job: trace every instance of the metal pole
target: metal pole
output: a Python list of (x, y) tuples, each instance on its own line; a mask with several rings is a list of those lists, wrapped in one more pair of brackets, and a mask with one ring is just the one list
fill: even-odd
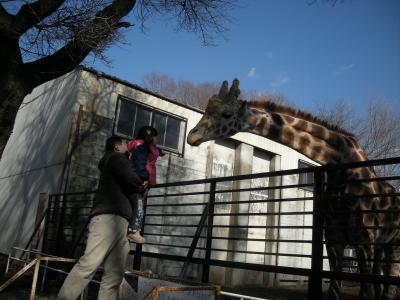
[(208, 202), (203, 211), (203, 213), (200, 220), (194, 236), (189, 249), (185, 262), (180, 275), (181, 277), (185, 277), (189, 265), (194, 253), (204, 225), (207, 218), (208, 213), (209, 209), (209, 204)]
[(323, 167), (320, 167), (314, 170), (314, 181), (313, 218), (312, 241), (311, 274), (309, 278), (308, 291), (308, 300), (322, 299), (323, 259), (323, 237), (324, 207), (323, 203), (324, 199), (324, 180), (325, 172)]
[(83, 236), (85, 232), (85, 231), (89, 224), (91, 219), (92, 218), (88, 217), (83, 227), (80, 232), (78, 237), (73, 246), (70, 253), (70, 257), (74, 257), (75, 250), (76, 250), (79, 244), (79, 243)]
[(32, 286), (31, 291), (30, 300), (35, 300), (35, 296), (37, 283), (38, 275), (41, 261), (39, 256), (36, 261), (35, 267), (34, 274), (32, 282)]
[(40, 292), (43, 292), (46, 278), (48, 265), (48, 261), (46, 259), (45, 264), (45, 266), (43, 272), (41, 284)]
[(208, 215), (207, 234), (206, 247), (205, 260), (203, 264), (202, 282), (208, 282), (209, 280), (210, 263), (211, 253), (212, 242), (213, 222), (214, 207), (215, 201), (216, 181), (212, 181), (210, 185), (210, 195), (208, 207)]
[(62, 235), (63, 235), (64, 224), (64, 219), (66, 208), (67, 194), (63, 194), (62, 199), (62, 205), (60, 215), (58, 220), (57, 229), (57, 236), (56, 247), (56, 251), (55, 255), (59, 256), (63, 256), (61, 252), (60, 254), (61, 248), (62, 250), (61, 244), (63, 241)]

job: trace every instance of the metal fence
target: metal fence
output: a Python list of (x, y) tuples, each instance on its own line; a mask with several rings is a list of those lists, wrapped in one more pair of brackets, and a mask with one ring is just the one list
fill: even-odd
[[(378, 170), (390, 165), (396, 167), (400, 166), (400, 158), (391, 158), (343, 165), (325, 166), (282, 171), (159, 184), (152, 189), (147, 198), (144, 231), (146, 242), (143, 246), (138, 246), (130, 252), (135, 256), (134, 268), (139, 269), (142, 257), (180, 262), (180, 276), (187, 276), (193, 273), (193, 266), (197, 266), (203, 282), (210, 282), (210, 267), (219, 267), (250, 270), (292, 276), (304, 276), (308, 282), (308, 299), (322, 299), (322, 291), (323, 279), (332, 279), (400, 285), (400, 278), (381, 274), (359, 274), (355, 257), (345, 256), (345, 272), (329, 271), (325, 249), (324, 232), (327, 228), (327, 202), (350, 197), (345, 193), (338, 195), (329, 195), (328, 176), (339, 176), (345, 171), (375, 166)], [(82, 253), (90, 210), (93, 204), (94, 192), (75, 193), (50, 195), (47, 213), (43, 248), (44, 252), (65, 257), (76, 257)], [(383, 210), (369, 207), (365, 210), (351, 211), (347, 210), (335, 212), (337, 217), (344, 213), (372, 214), (376, 215), (389, 213), (394, 218), (400, 218), (400, 194), (398, 189), (390, 193), (366, 194), (351, 197), (362, 197), (366, 199), (381, 199), (391, 197), (393, 206)], [(375, 181), (399, 182), (400, 176), (378, 176), (373, 179), (355, 179), (359, 183)], [(303, 174), (312, 174), (312, 182), (299, 184), (299, 177)], [(359, 230), (348, 225), (347, 230)], [(397, 245), (400, 241), (394, 240), (392, 246)], [(378, 228), (382, 232), (386, 228)]]

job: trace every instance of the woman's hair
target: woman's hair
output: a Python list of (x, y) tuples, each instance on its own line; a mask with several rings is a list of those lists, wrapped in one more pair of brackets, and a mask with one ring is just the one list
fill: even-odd
[(143, 140), (145, 143), (145, 144), (149, 144), (153, 141), (153, 137), (158, 135), (158, 133), (156, 129), (154, 127), (150, 126), (144, 126), (139, 129), (139, 130), (136, 138), (139, 139)]

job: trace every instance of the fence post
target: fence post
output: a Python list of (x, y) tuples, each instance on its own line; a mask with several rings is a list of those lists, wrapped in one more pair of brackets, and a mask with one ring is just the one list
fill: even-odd
[(213, 236), (212, 237), (213, 227), (213, 219), (215, 199), (216, 183), (216, 181), (212, 181), (210, 184), (210, 195), (208, 208), (207, 229), (206, 247), (205, 258), (203, 265), (202, 282), (208, 282), (209, 280), (210, 261), (211, 253), (212, 242)]
[(204, 208), (202, 215), (195, 233), (192, 241), (183, 267), (180, 274), (180, 277), (185, 277), (191, 260), (196, 249), (198, 241), (203, 230), (205, 221), (207, 220), (207, 218), (209, 211), (209, 203), (207, 203), (207, 204)]
[(317, 167), (314, 172), (313, 213), (312, 238), (312, 247), (311, 270), (311, 274), (309, 278), (308, 291), (308, 300), (322, 299), (322, 288), (323, 256), (323, 236), (324, 208), (323, 202), (324, 200), (324, 191), (325, 171), (323, 167)]
[(64, 253), (60, 253), (61, 249), (63, 249), (63, 246), (62, 248), (61, 243), (65, 242), (65, 239), (62, 238), (64, 229), (64, 220), (66, 209), (67, 194), (63, 194), (62, 197), (62, 203), (61, 210), (57, 225), (57, 235), (56, 240), (57, 238), (56, 245), (56, 251), (55, 255), (59, 256), (63, 256)]
[(50, 195), (49, 195), (47, 211), (46, 212), (45, 220), (43, 237), (43, 241), (41, 251), (44, 253), (49, 253), (48, 236), (48, 232), (51, 221), (50, 218), (52, 210), (54, 214), (55, 207), (54, 206), (54, 196)]

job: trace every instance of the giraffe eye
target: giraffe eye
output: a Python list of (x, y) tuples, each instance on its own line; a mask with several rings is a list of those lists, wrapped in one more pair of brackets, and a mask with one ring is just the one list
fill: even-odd
[(230, 118), (233, 114), (229, 112), (224, 112), (223, 114), (222, 112), (222, 117), (228, 119), (226, 118)]

